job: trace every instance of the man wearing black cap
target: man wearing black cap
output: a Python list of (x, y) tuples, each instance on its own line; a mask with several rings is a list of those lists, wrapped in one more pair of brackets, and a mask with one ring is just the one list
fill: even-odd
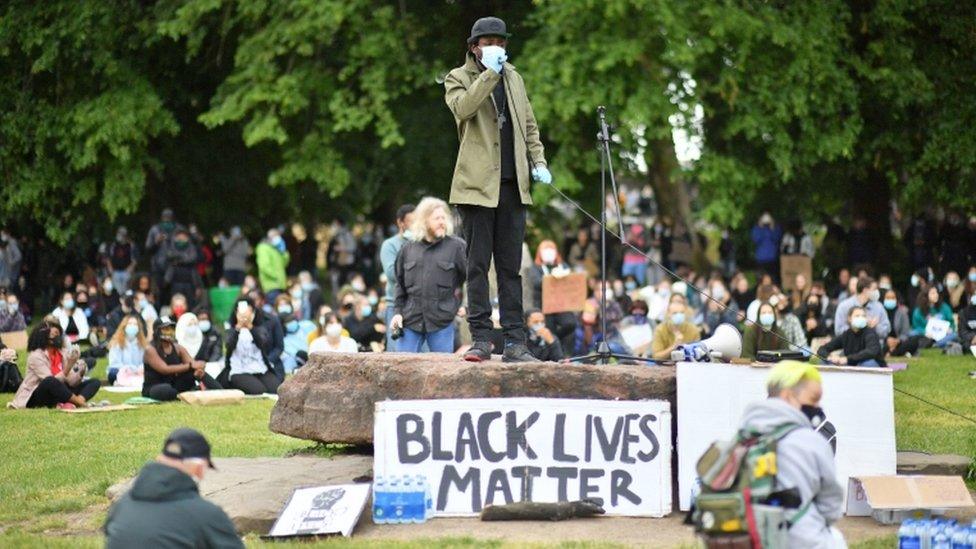
[(144, 466), (128, 492), (110, 510), (104, 527), (107, 549), (190, 547), (239, 548), (244, 546), (232, 522), (223, 510), (200, 496), (197, 484), (202, 479), (208, 467), (214, 468), (210, 457), (210, 445), (200, 433), (192, 429), (182, 428), (174, 431), (167, 437), (161, 454), (153, 461)]
[(497, 275), (500, 319), (505, 338), (504, 361), (515, 362), (535, 360), (525, 345), (526, 337), (522, 306), (522, 288), (519, 274), (526, 219), (526, 206), (531, 205), (531, 179), (548, 184), (553, 180), (548, 170), (538, 129), (522, 78), (507, 61), (505, 48), (509, 34), (503, 21), (495, 17), (484, 17), (475, 22), (468, 40), (465, 64), (451, 71), (445, 79), (445, 100), (456, 120), (460, 142), (460, 146), (452, 183), (450, 202), (459, 206), (467, 248), (468, 320), (474, 342), (464, 359), (477, 362), (490, 359), (492, 324), (487, 275), (493, 256)]

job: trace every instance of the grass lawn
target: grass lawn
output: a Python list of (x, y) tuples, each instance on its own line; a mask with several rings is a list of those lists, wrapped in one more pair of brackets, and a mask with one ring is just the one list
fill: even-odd
[[(50, 410), (13, 411), (0, 408), (0, 547), (101, 547), (103, 540), (96, 534), (107, 512), (106, 489), (112, 484), (133, 474), (158, 451), (166, 434), (175, 427), (190, 426), (207, 434), (218, 457), (282, 456), (292, 452), (312, 451), (325, 456), (336, 450), (272, 433), (266, 428), (273, 403), (267, 400), (250, 400), (239, 406), (196, 408), (177, 403), (150, 406), (129, 412), (72, 415)], [(896, 430), (899, 449), (976, 456), (976, 426), (896, 392)], [(976, 368), (973, 356), (946, 357), (932, 351), (910, 362), (909, 370), (895, 374), (895, 386), (976, 419), (976, 380), (969, 380), (967, 372)], [(401, 547), (503, 547), (504, 543), (455, 538), (383, 544)], [(379, 543), (351, 540), (318, 542), (341, 547), (377, 547)], [(132, 395), (101, 392), (95, 398), (120, 402)], [(855, 547), (890, 547), (891, 537)], [(250, 547), (284, 547), (254, 539), (247, 540)], [(104, 379), (104, 361), (100, 361), (93, 375)], [(13, 395), (0, 395), (0, 406), (4, 406)], [(573, 547), (603, 547), (599, 544), (579, 543)]]

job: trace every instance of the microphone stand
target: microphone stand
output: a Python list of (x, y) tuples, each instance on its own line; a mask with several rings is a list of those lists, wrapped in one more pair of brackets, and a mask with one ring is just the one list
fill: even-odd
[(621, 244), (625, 244), (626, 240), (612, 164), (610, 129), (606, 121), (606, 110), (605, 106), (599, 106), (597, 110), (600, 128), (597, 139), (600, 143), (601, 157), (601, 228), (601, 273), (600, 314), (602, 338), (595, 352), (587, 355), (571, 358), (570, 362), (601, 364), (609, 364), (611, 360), (641, 362), (649, 364), (656, 364), (655, 359), (613, 353), (608, 343), (607, 323), (606, 319), (607, 301), (606, 289), (607, 285), (607, 269), (606, 228), (608, 219), (606, 185), (608, 172), (614, 200)]

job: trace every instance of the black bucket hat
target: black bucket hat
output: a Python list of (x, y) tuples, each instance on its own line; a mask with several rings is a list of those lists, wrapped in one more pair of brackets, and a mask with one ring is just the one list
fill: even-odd
[(501, 36), (507, 39), (512, 35), (507, 31), (505, 22), (499, 18), (490, 16), (478, 19), (471, 28), (471, 35), (468, 39), (468, 44), (474, 44), (481, 36)]

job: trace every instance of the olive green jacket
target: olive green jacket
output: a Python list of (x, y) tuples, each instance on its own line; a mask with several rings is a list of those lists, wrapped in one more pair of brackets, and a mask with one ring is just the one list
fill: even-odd
[(452, 181), (449, 203), (481, 206), (494, 208), (498, 206), (501, 167), (500, 134), (492, 91), (501, 78), (505, 78), (505, 87), (509, 108), (513, 116), (514, 158), (522, 204), (531, 205), (531, 171), (526, 150), (527, 145), (534, 165), (547, 165), (537, 125), (522, 78), (511, 64), (505, 63), (501, 74), (488, 70), (481, 71), (472, 53), (468, 53), (466, 64), (451, 71), (445, 79), (445, 100), (456, 120), (460, 146)]

